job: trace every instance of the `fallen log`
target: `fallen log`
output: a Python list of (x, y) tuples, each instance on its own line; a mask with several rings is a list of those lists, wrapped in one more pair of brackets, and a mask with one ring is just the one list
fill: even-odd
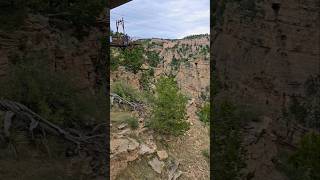
[[(108, 160), (107, 156), (109, 155), (108, 146), (108, 133), (106, 123), (100, 124), (95, 126), (91, 132), (84, 134), (77, 130), (73, 129), (66, 129), (62, 128), (55, 124), (43, 118), (39, 115), (31, 110), (23, 104), (17, 102), (6, 100), (0, 100), (0, 111), (5, 112), (4, 127), (5, 136), (10, 136), (10, 128), (14, 125), (19, 125), (16, 127), (22, 127), (27, 126), (26, 130), (30, 131), (32, 139), (34, 138), (33, 134), (35, 129), (40, 130), (35, 133), (40, 133), (41, 137), (46, 139), (47, 134), (55, 135), (59, 138), (62, 138), (75, 145), (76, 145), (74, 150), (72, 150), (72, 154), (80, 157), (81, 158), (92, 157), (92, 161), (90, 163), (91, 169), (92, 167), (93, 176), (100, 176), (98, 175), (106, 176), (108, 171), (109, 170), (104, 167), (108, 164)], [(48, 146), (44, 144), (50, 156), (50, 150)], [(18, 153), (13, 149), (16, 155)], [(0, 141), (2, 137), (0, 133)]]
[(6, 136), (9, 136), (9, 130), (12, 123), (12, 119), (15, 115), (19, 117), (19, 120), (25, 121), (29, 121), (29, 131), (32, 132), (35, 128), (39, 127), (44, 130), (51, 133), (52, 134), (60, 136), (69, 141), (74, 143), (79, 146), (81, 145), (79, 144), (93, 143), (88, 141), (88, 139), (92, 139), (92, 137), (101, 137), (101, 134), (97, 135), (89, 136), (82, 135), (78, 131), (78, 136), (74, 136), (75, 133), (71, 133), (55, 124), (43, 118), (39, 115), (34, 112), (24, 105), (21, 104), (17, 102), (6, 100), (0, 100), (0, 111), (6, 112), (6, 114), (4, 122), (5, 122), (4, 131)]
[(139, 103), (133, 102), (128, 101), (120, 96), (114, 93), (110, 93), (110, 101), (112, 106), (114, 102), (117, 102), (119, 104), (125, 104), (131, 107), (133, 111), (134, 110), (135, 112), (135, 110), (140, 111), (144, 109), (144, 108), (143, 104)]

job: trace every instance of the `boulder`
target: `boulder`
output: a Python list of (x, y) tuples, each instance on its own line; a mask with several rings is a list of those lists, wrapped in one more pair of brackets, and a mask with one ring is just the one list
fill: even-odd
[(148, 163), (152, 168), (153, 170), (159, 174), (161, 174), (162, 170), (164, 166), (164, 162), (161, 161), (160, 162), (156, 156), (154, 159), (148, 162)]
[(134, 139), (130, 138), (128, 138), (129, 142), (128, 146), (128, 150), (131, 151), (137, 149), (139, 147), (139, 143)]
[(127, 139), (114, 139), (110, 141), (111, 153), (114, 154), (118, 154), (124, 152), (126, 152), (128, 148), (129, 140)]
[(159, 160), (164, 160), (168, 158), (168, 155), (166, 151), (164, 150), (160, 150), (162, 151), (157, 151), (157, 154), (159, 158)]
[(122, 131), (117, 134), (119, 135), (124, 135), (129, 133), (130, 131), (130, 129), (126, 129), (122, 130)]
[(118, 128), (120, 130), (125, 128), (129, 125), (127, 123), (123, 123), (119, 125)]
[(150, 154), (154, 153), (154, 151), (156, 150), (152, 149), (145, 144), (141, 144), (140, 147), (139, 154), (142, 155), (146, 154)]

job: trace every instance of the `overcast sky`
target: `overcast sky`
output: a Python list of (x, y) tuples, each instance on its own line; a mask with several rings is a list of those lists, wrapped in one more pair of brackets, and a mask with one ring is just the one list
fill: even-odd
[(210, 31), (209, 21), (210, 11), (209, 0), (131, 0), (133, 1), (111, 10), (111, 30), (116, 31), (115, 21), (123, 17), (125, 22), (125, 30), (128, 35), (138, 38), (166, 38), (175, 39), (184, 37), (188, 35), (209, 33)]

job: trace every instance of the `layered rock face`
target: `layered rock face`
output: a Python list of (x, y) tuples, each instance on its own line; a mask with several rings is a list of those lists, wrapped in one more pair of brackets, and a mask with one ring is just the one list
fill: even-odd
[(304, 82), (311, 76), (320, 73), (320, 42), (319, 2), (316, 0), (309, 0), (304, 2), (287, 0), (279, 1), (266, 0), (264, 1), (249, 1), (233, 2), (227, 4), (223, 14), (223, 23), (221, 31), (217, 36), (213, 43), (213, 57), (216, 62), (217, 73), (219, 78), (228, 89), (235, 91), (244, 102), (250, 99), (252, 103), (261, 104), (265, 104), (269, 107), (279, 107), (285, 104), (289, 96), (304, 96)]
[[(159, 65), (155, 72), (155, 76), (158, 77), (162, 75), (172, 73), (176, 74), (176, 79), (179, 86), (184, 93), (197, 100), (200, 100), (203, 94), (209, 95), (210, 68), (209, 61), (209, 36), (203, 36), (203, 37), (191, 39), (185, 39), (173, 41), (163, 41), (163, 47), (160, 51), (160, 55), (164, 57), (163, 63)], [(178, 62), (179, 62), (175, 71), (172, 60), (176, 58)], [(202, 51), (201, 48), (206, 49)]]
[(288, 0), (277, 1), (269, 0), (254, 1), (248, 0), (240, 1), (226, 1), (225, 9), (221, 10), (222, 25), (215, 27), (212, 44), (212, 58), (216, 64), (216, 74), (222, 85), (222, 93), (230, 94), (236, 102), (247, 103), (261, 108), (265, 115), (260, 122), (249, 122), (246, 129), (244, 142), (247, 152), (247, 169), (252, 179), (267, 180), (277, 180), (288, 179), (277, 170), (274, 159), (282, 149), (287, 149), (291, 146), (295, 146), (305, 132), (298, 124), (286, 124), (280, 118), (282, 108), (288, 108), (291, 97), (305, 97), (305, 83), (307, 79), (320, 73), (320, 23), (319, 18), (320, 6), (319, 1), (315, 0), (302, 1)]
[(7, 75), (9, 68), (9, 60), (13, 57), (22, 57), (34, 53), (43, 52), (55, 71), (65, 70), (72, 71), (78, 80), (81, 88), (91, 88), (95, 86), (97, 81), (99, 78), (97, 74), (95, 65), (98, 61), (101, 44), (101, 38), (106, 30), (105, 23), (97, 22), (97, 26), (92, 28), (87, 35), (86, 35), (81, 39), (75, 37), (76, 32), (74, 27), (69, 27), (61, 22), (60, 26), (67, 28), (68, 29), (58, 28), (58, 24), (52, 25), (53, 22), (48, 18), (40, 15), (32, 15), (30, 14), (19, 30), (8, 32), (0, 31), (0, 78), (4, 77)]

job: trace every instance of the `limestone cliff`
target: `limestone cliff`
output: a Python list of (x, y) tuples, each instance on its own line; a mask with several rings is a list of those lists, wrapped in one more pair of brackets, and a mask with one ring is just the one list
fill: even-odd
[[(251, 0), (232, 1), (224, 0), (215, 2), (216, 8), (213, 18), (212, 46), (211, 53), (218, 79), (222, 86), (220, 92), (231, 95), (237, 102), (247, 103), (261, 108), (265, 115), (260, 122), (249, 122), (246, 128), (245, 142), (248, 152), (247, 169), (252, 179), (279, 179), (279, 180), (287, 178), (276, 169), (274, 161), (280, 150), (296, 145), (297, 141), (307, 130), (296, 124), (285, 124), (281, 119), (281, 110), (288, 108), (291, 97), (305, 97), (304, 85), (307, 79), (320, 73), (320, 23), (319, 19), (320, 5), (318, 0), (299, 1), (291, 0), (261, 0), (257, 1)], [(292, 132), (291, 137), (288, 132)]]

